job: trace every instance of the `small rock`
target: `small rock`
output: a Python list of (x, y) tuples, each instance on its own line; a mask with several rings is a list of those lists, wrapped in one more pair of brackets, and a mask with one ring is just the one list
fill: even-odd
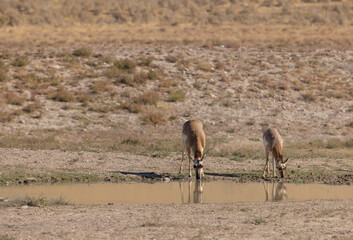
[(171, 181), (170, 178), (166, 177), (165, 177), (162, 179), (164, 180), (162, 181), (167, 183)]
[(28, 209), (29, 208), (28, 205), (23, 205), (25, 206), (21, 206), (20, 209)]
[(6, 201), (5, 200), (5, 198), (4, 197), (0, 197), (0, 202)]

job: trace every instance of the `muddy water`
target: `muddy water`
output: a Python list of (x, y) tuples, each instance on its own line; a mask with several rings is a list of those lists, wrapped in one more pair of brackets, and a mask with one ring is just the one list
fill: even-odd
[(225, 181), (207, 182), (194, 182), (182, 182), (160, 183), (151, 184), (145, 183), (115, 184), (85, 184), (63, 185), (40, 185), (0, 187), (0, 197), (13, 198), (22, 195), (38, 196), (43, 195), (49, 199), (55, 199), (61, 197), (73, 203), (80, 204), (106, 204), (110, 203), (119, 204), (140, 204), (163, 203), (225, 203), (238, 202), (271, 201), (298, 201), (324, 199), (353, 199), (353, 186), (337, 186), (317, 184), (293, 184), (271, 183), (249, 183), (243, 184)]

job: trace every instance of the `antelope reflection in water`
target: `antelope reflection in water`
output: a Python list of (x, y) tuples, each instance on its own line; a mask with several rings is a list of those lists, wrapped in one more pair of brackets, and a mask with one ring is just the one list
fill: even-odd
[(286, 199), (288, 199), (288, 196), (286, 190), (287, 190), (283, 183), (281, 182), (273, 182), (272, 185), (272, 191), (271, 198), (269, 198), (270, 187), (271, 187), (269, 182), (264, 182), (263, 184), (264, 186), (266, 198), (266, 201), (275, 201), (273, 202), (283, 201)]
[(186, 184), (188, 185), (188, 189), (187, 193), (188, 193), (187, 199), (184, 199), (184, 196), (183, 183), (179, 181), (180, 191), (182, 203), (203, 203), (203, 184), (201, 180), (198, 180), (194, 182), (194, 190), (192, 195), (191, 191), (192, 187), (192, 182), (190, 181)]

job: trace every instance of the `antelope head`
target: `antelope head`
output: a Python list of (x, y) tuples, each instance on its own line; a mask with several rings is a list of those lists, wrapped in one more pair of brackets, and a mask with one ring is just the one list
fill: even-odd
[(204, 176), (203, 167), (203, 161), (206, 155), (202, 155), (204, 156), (200, 159), (197, 159), (197, 158), (193, 160), (194, 164), (193, 166), (195, 170), (196, 178), (197, 179), (201, 179), (202, 176)]
[(286, 162), (288, 161), (288, 157), (286, 160), (283, 160), (283, 157), (282, 154), (276, 162), (278, 163), (276, 165), (277, 169), (279, 172), (281, 176), (281, 178), (284, 178), (286, 170)]

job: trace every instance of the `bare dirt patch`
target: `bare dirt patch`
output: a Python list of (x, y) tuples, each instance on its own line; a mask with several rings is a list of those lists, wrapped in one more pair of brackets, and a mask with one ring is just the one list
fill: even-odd
[(3, 237), (19, 239), (80, 239), (95, 238), (104, 239), (108, 238), (117, 239), (150, 239), (162, 237), (166, 239), (195, 239), (232, 239), (236, 238), (247, 239), (287, 239), (289, 236), (294, 239), (350, 239), (353, 235), (351, 227), (353, 213), (352, 201), (309, 201), (307, 202), (284, 202), (216, 204), (157, 205), (125, 205), (103, 206), (70, 206), (38, 208), (34, 207), (21, 209), (13, 208), (1, 209), (0, 230)]

